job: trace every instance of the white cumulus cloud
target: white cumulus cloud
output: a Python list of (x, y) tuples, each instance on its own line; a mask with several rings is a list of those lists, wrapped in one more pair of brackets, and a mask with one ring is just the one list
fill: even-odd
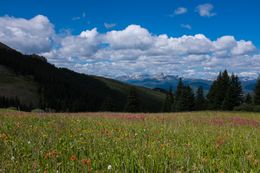
[(50, 22), (47, 17), (46, 17), (42, 15), (38, 15), (31, 19), (17, 18), (7, 16), (1, 17), (0, 18), (0, 41), (3, 42), (11, 47), (21, 51), (25, 53), (39, 53), (48, 51), (52, 48), (53, 40), (55, 35), (54, 27)]
[(111, 48), (116, 49), (126, 48), (127, 49), (144, 49), (148, 47), (152, 44), (152, 37), (148, 30), (145, 29), (138, 25), (129, 25), (128, 27), (123, 30), (119, 31), (111, 31), (106, 33), (103, 40), (109, 44)]

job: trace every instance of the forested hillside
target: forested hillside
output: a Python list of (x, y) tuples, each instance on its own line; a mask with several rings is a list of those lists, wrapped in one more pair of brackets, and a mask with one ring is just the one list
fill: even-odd
[[(10, 48), (3, 44), (0, 44), (0, 65), (5, 68), (19, 78), (21, 77), (32, 80), (30, 82), (34, 83), (37, 88), (37, 92), (33, 92), (38, 98), (32, 98), (32, 103), (36, 104), (22, 103), (35, 108), (39, 108), (47, 110), (63, 112), (104, 111), (124, 111), (127, 103), (128, 94), (132, 86), (124, 84), (120, 82), (111, 82), (111, 80), (80, 74), (64, 68), (58, 68), (51, 64), (43, 57), (35, 55), (24, 55)], [(148, 89), (133, 87), (135, 88), (141, 109), (140, 111), (149, 112), (156, 112), (161, 110), (164, 97), (162, 93)], [(11, 96), (5, 91), (1, 91), (0, 96)], [(22, 101), (22, 96), (17, 95), (18, 99)], [(2, 81), (0, 87), (7, 84)], [(28, 88), (32, 87), (29, 83)], [(16, 92), (15, 87), (12, 91)], [(14, 86), (12, 83), (10, 87)]]

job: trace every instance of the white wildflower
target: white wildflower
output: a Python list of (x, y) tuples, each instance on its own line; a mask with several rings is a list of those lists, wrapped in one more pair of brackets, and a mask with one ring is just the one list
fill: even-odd
[(11, 160), (14, 161), (15, 157), (13, 156), (12, 155)]
[(108, 165), (108, 170), (111, 170), (112, 168), (112, 166), (110, 165)]

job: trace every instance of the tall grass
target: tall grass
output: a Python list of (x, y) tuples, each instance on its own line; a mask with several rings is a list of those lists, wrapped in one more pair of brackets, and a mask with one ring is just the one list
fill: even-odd
[(170, 114), (122, 114), (116, 113), (56, 114), (42, 114), (0, 111), (0, 172), (260, 172), (260, 114), (246, 113), (211, 112), (182, 113)]

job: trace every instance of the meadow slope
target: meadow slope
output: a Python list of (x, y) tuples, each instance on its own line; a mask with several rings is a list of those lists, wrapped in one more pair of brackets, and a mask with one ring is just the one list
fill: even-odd
[(206, 112), (155, 114), (98, 113), (88, 113), (40, 114), (0, 110), (0, 172), (97, 172), (260, 172), (260, 114), (254, 113), (218, 112)]

